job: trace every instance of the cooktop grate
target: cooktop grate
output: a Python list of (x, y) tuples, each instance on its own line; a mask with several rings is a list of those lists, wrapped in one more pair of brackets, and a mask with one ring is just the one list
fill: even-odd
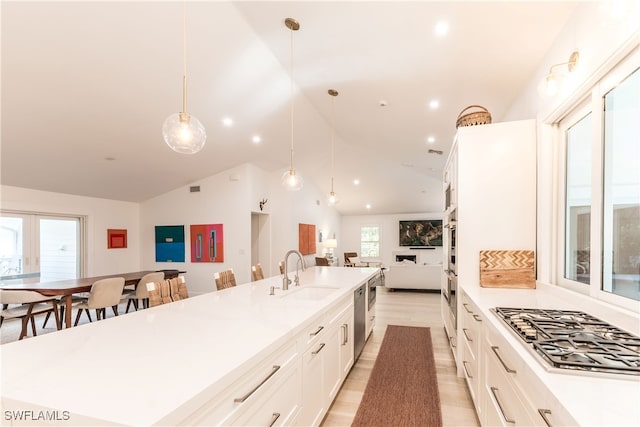
[(562, 369), (640, 375), (640, 337), (616, 327), (584, 312), (552, 309), (535, 309), (498, 307), (493, 311), (510, 326), (513, 331), (534, 349), (537, 354), (554, 367)]

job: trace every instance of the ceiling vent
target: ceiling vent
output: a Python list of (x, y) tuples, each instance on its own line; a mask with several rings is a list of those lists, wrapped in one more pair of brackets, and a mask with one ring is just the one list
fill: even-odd
[(443, 153), (443, 151), (441, 150), (429, 149), (428, 152), (429, 154), (433, 154), (442, 155)]
[(200, 192), (200, 186), (190, 186), (190, 188), (189, 189), (191, 193), (195, 193)]

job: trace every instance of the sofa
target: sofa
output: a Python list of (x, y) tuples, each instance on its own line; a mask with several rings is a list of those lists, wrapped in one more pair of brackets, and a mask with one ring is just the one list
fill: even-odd
[(392, 289), (416, 289), (437, 290), (441, 290), (442, 264), (416, 264), (412, 262), (401, 262), (390, 265), (385, 272), (385, 287)]

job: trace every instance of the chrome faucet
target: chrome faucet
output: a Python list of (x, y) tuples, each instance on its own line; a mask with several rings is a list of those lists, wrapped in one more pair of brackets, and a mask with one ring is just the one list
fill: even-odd
[[(305, 265), (304, 259), (302, 255), (299, 251), (295, 250), (289, 250), (286, 254), (284, 258), (284, 268), (283, 266), (284, 274), (282, 288), (283, 291), (288, 289), (291, 281), (288, 277), (288, 261), (289, 255), (293, 254), (297, 254), (299, 258), (299, 262), (301, 263), (302, 267), (302, 271), (305, 271), (306, 266)], [(298, 262), (296, 262), (295, 286), (299, 286)]]

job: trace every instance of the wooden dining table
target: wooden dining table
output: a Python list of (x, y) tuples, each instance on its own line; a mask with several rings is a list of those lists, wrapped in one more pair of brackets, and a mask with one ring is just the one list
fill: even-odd
[[(60, 297), (64, 297), (65, 305), (65, 323), (67, 328), (72, 326), (71, 320), (72, 302), (71, 295), (81, 293), (90, 292), (94, 282), (102, 279), (118, 277), (123, 277), (125, 281), (125, 286), (136, 286), (144, 275), (157, 271), (146, 270), (142, 271), (118, 274), (53, 281), (46, 281), (42, 282), (39, 277), (34, 277), (10, 281), (14, 283), (0, 283), (0, 289), (4, 291), (19, 290), (35, 291), (45, 296)], [(165, 274), (165, 279), (173, 278), (184, 272), (176, 270), (162, 270)]]

